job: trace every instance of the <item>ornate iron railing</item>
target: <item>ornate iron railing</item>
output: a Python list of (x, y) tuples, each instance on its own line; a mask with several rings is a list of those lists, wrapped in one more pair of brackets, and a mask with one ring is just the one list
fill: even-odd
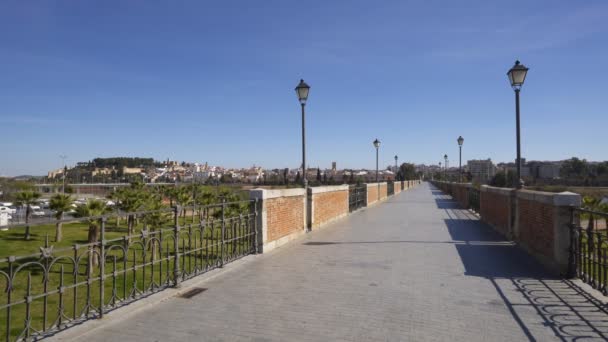
[(392, 181), (388, 181), (387, 184), (387, 196), (393, 196), (395, 192), (395, 183)]
[[(226, 263), (257, 252), (256, 233), (257, 201), (239, 201), (192, 207), (185, 207), (62, 220), (66, 225), (65, 229), (76, 229), (70, 226), (81, 224), (77, 227), (89, 230), (89, 241), (77, 241), (69, 247), (57, 248), (49, 243), (48, 235), (43, 246), (35, 247), (38, 251), (27, 255), (0, 257), (0, 338), (7, 341), (20, 340), (36, 340), (85, 320), (102, 317), (106, 312), (166, 288), (176, 286), (182, 281), (222, 266)], [(118, 221), (122, 218), (132, 220), (134, 228), (129, 232), (120, 232)], [(25, 227), (21, 225), (8, 226), (9, 232)], [(35, 232), (37, 226), (31, 225), (31, 229)]]
[(477, 213), (481, 212), (480, 211), (480, 189), (479, 189), (472, 186), (468, 188), (468, 204), (469, 208), (473, 210)]
[(367, 187), (364, 183), (359, 185), (349, 185), (349, 211), (352, 212), (366, 206), (367, 198)]
[(608, 222), (608, 214), (593, 211), (580, 208), (573, 208), (571, 216), (570, 231), (570, 276), (574, 276), (579, 278), (604, 294), (608, 296), (608, 232), (607, 228)]

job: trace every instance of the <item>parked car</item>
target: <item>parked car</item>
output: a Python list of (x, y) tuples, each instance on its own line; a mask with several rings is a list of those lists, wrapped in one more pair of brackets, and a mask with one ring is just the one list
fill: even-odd
[(16, 209), (11, 208), (7, 206), (0, 206), (0, 212), (5, 212), (9, 214), (12, 214), (16, 213)]
[(37, 217), (41, 217), (46, 216), (46, 213), (44, 211), (37, 209), (39, 210), (35, 210), (32, 212), (32, 216)]

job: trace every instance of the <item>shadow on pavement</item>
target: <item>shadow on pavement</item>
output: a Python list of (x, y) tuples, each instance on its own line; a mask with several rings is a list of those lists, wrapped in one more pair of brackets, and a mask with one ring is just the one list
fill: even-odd
[(542, 320), (542, 325), (551, 328), (558, 339), (564, 341), (570, 341), (583, 339), (608, 340), (608, 311), (605, 305), (591, 296), (572, 282), (553, 275), (546, 270), (532, 257), (512, 242), (505, 239), (490, 227), (466, 210), (446, 210), (450, 218), (444, 221), (453, 240), (463, 241), (454, 245), (465, 268), (465, 275), (486, 278), (490, 280), (513, 317), (530, 341), (537, 341), (531, 330), (530, 314), (535, 312), (537, 317), (532, 324), (538, 326), (538, 320)]

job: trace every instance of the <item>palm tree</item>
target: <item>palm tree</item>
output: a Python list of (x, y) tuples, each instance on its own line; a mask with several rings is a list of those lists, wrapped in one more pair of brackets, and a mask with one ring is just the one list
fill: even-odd
[[(100, 234), (100, 225), (101, 219), (98, 217), (105, 214), (110, 211), (105, 202), (98, 200), (92, 199), (86, 202), (88, 203), (77, 205), (75, 212), (75, 216), (81, 218), (86, 218), (89, 225), (88, 236), (88, 244), (94, 244), (98, 242)], [(97, 247), (90, 245), (89, 266), (98, 266), (98, 258), (94, 256), (93, 250)], [(91, 271), (91, 267), (89, 267), (89, 271)]]
[(177, 194), (176, 199), (177, 204), (183, 207), (182, 212), (184, 218), (186, 215), (186, 207), (192, 203), (192, 195), (190, 190), (186, 187), (181, 187), (183, 188), (180, 188)]
[[(145, 228), (149, 228), (151, 232), (153, 232), (161, 228), (172, 220), (168, 212), (161, 210), (165, 208), (162, 202), (162, 196), (155, 195), (150, 197), (144, 207), (147, 213), (143, 215), (142, 220)], [(157, 254), (157, 250), (158, 242), (152, 238), (152, 242), (147, 248), (152, 250), (152, 260), (156, 260)]]
[[(121, 210), (127, 213), (135, 212), (141, 209), (149, 198), (150, 194), (145, 190), (142, 183), (132, 183), (130, 187), (118, 189), (112, 194), (112, 198), (116, 200), (117, 207)], [(129, 237), (134, 234), (135, 219), (135, 215), (129, 213), (127, 217), (128, 233)]]
[(55, 216), (58, 221), (56, 224), (55, 242), (60, 242), (62, 239), (62, 221), (65, 213), (71, 210), (74, 202), (73, 198), (69, 195), (65, 194), (57, 194), (50, 199), (49, 208), (55, 211)]
[(19, 206), (26, 206), (25, 222), (26, 224), (25, 236), (25, 240), (30, 240), (30, 232), (29, 219), (31, 215), (31, 206), (37, 203), (37, 201), (40, 197), (40, 193), (33, 191), (24, 191), (17, 193), (16, 198), (16, 204)]

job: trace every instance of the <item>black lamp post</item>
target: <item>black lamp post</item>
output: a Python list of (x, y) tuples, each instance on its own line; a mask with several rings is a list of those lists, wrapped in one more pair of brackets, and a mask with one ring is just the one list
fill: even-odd
[(379, 162), (378, 164), (379, 156), (378, 158), (379, 154), (380, 141), (377, 139), (376, 138), (373, 142), (373, 144), (376, 150), (376, 180), (377, 186), (378, 200), (380, 199), (380, 195), (379, 176), (379, 170), (378, 172), (379, 166)]
[(462, 147), (464, 140), (462, 136), (459, 136), (459, 138), (457, 140), (459, 147), (459, 182), (462, 183)]
[(398, 157), (396, 154), (394, 158), (395, 160), (395, 181), (397, 180), (398, 166)]
[(302, 124), (302, 158), (303, 180), (303, 185), (305, 189), (307, 187), (306, 160), (305, 135), (305, 106), (309, 93), (310, 86), (309, 86), (301, 79), (299, 84), (295, 89), (301, 106)]
[(446, 153), (444, 156), (444, 176), (446, 181), (448, 180), (447, 177), (447, 171), (448, 161), (448, 157)]
[(515, 92), (516, 102), (516, 131), (517, 157), (516, 161), (517, 171), (517, 184), (515, 184), (516, 188), (521, 189), (524, 185), (523, 179), (521, 177), (521, 158), (520, 135), (520, 113), (519, 96), (520, 90), (524, 83), (527, 74), (528, 68), (521, 64), (519, 60), (517, 60), (514, 66), (509, 70), (507, 74), (512, 87)]

